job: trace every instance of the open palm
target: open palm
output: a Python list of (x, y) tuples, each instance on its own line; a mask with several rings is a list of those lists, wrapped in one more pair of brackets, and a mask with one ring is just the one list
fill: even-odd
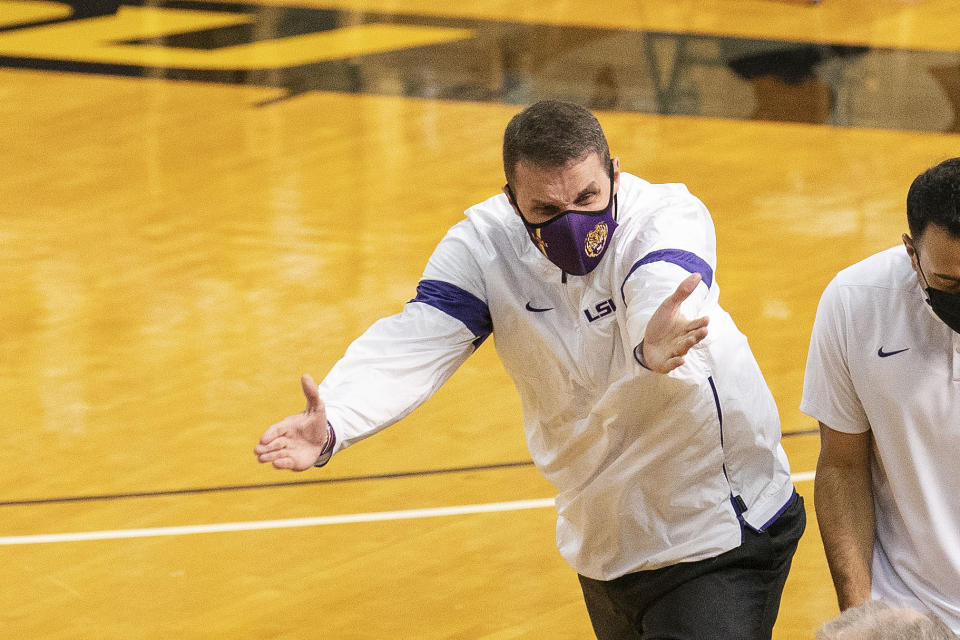
[(327, 442), (329, 435), (324, 403), (320, 398), (317, 386), (310, 375), (304, 375), (300, 380), (308, 405), (303, 413), (290, 416), (268, 428), (264, 433), (254, 451), (261, 463), (271, 462), (275, 468), (302, 471), (312, 467), (317, 460)]
[(680, 313), (680, 306), (693, 292), (701, 280), (700, 273), (694, 273), (687, 277), (670, 296), (663, 301), (649, 321), (642, 343), (642, 354), (645, 366), (658, 373), (667, 373), (684, 364), (684, 357), (691, 348), (703, 340), (707, 334), (708, 316), (689, 321)]

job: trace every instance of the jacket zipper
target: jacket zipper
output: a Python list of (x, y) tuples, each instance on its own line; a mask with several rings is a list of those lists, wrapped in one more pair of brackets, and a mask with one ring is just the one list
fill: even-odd
[(742, 530), (745, 524), (743, 515), (747, 510), (747, 506), (743, 499), (739, 494), (735, 494), (726, 468), (723, 429), (723, 419), (722, 410), (717, 389), (712, 376), (708, 376), (708, 380), (713, 394), (718, 417), (722, 464), (722, 471), (728, 487), (731, 504), (741, 525)]

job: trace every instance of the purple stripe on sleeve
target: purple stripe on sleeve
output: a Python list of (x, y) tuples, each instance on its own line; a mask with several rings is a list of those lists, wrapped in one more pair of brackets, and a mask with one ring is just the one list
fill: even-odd
[(712, 284), (713, 278), (713, 271), (708, 263), (698, 256), (690, 252), (677, 249), (664, 249), (651, 252), (639, 260), (632, 266), (621, 287), (621, 296), (625, 304), (625, 296), (624, 289), (626, 282), (635, 271), (644, 265), (660, 261), (673, 263), (692, 273), (700, 273), (704, 284), (709, 288)]
[(473, 343), (476, 349), (492, 332), (493, 328), (489, 310), (486, 303), (469, 292), (450, 283), (436, 280), (422, 280), (418, 285), (416, 298), (410, 301), (427, 304), (462, 322), (477, 338)]

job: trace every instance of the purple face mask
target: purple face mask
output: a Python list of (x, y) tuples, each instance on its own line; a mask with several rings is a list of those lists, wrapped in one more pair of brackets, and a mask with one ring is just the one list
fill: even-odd
[(613, 172), (611, 164), (610, 179), (610, 199), (604, 209), (592, 212), (571, 210), (565, 211), (543, 223), (535, 224), (528, 222), (520, 210), (509, 184), (506, 189), (513, 203), (520, 215), (531, 239), (541, 252), (553, 263), (566, 273), (582, 276), (590, 272), (598, 265), (610, 243), (610, 239), (617, 226), (616, 217), (616, 200), (613, 194)]

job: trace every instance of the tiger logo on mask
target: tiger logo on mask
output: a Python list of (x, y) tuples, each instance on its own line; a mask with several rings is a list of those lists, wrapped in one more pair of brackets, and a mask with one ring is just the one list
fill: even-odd
[(595, 258), (601, 255), (608, 239), (608, 225), (603, 221), (599, 221), (593, 230), (588, 233), (585, 239), (584, 250), (588, 257)]

